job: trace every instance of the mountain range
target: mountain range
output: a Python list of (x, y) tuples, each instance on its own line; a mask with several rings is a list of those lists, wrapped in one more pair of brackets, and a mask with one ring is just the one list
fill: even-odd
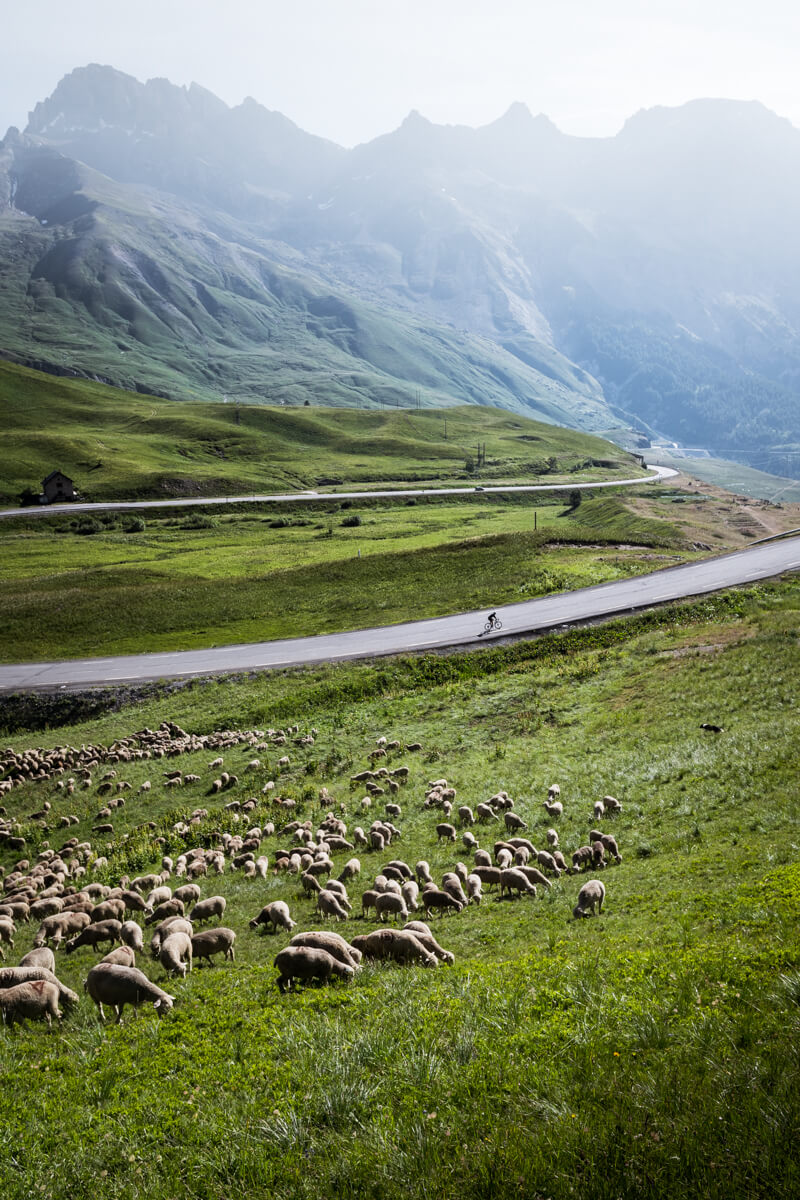
[(0, 145), (0, 349), (19, 362), (101, 378), (131, 389), (180, 398), (231, 398), (242, 402), (389, 405), (491, 404), (578, 428), (668, 438), (775, 470), (793, 470), (800, 441), (800, 238), (796, 229), (800, 185), (800, 131), (757, 103), (705, 100), (639, 112), (612, 138), (572, 138), (519, 103), (486, 127), (437, 126), (414, 112), (394, 131), (353, 149), (338, 148), (249, 99), (233, 109), (201, 87), (138, 81), (109, 67), (93, 65), (72, 71), (31, 114), (24, 132), (11, 128)]

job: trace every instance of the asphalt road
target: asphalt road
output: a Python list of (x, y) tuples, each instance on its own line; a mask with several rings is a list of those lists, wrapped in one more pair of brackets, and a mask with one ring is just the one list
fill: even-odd
[(143, 501), (73, 502), (57, 505), (45, 505), (0, 510), (0, 519), (21, 516), (42, 516), (118, 510), (139, 510), (241, 503), (291, 503), (335, 499), (395, 498), (440, 495), (466, 495), (481, 491), (488, 493), (527, 492), (546, 492), (573, 490), (589, 490), (658, 482), (679, 475), (678, 471), (669, 466), (648, 466), (651, 476), (584, 483), (568, 483), (545, 485), (528, 485), (474, 486), (464, 487), (359, 491), (305, 491), (292, 493), (258, 494), (206, 498), (202, 497)]
[(313, 637), (200, 650), (0, 667), (0, 692), (38, 689), (52, 691), (162, 679), (260, 670), (454, 646), (477, 645), (631, 611), (764, 578), (800, 568), (800, 536), (766, 543), (719, 557), (661, 570), (652, 574), (499, 608), (503, 632), (480, 636), (487, 612), (467, 613), (380, 628)]

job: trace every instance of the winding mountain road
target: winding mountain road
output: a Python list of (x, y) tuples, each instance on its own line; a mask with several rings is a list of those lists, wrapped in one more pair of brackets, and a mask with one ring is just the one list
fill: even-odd
[(646, 467), (652, 474), (642, 477), (580, 483), (503, 485), (474, 485), (466, 487), (401, 489), (365, 491), (335, 491), (323, 492), (311, 490), (291, 493), (257, 494), (217, 497), (201, 497), (140, 501), (74, 502), (0, 510), (0, 519), (6, 518), (71, 514), (78, 512), (120, 511), (249, 503), (288, 503), (351, 499), (396, 498), (444, 495), (470, 495), (476, 492), (497, 493), (545, 493), (557, 491), (589, 490), (654, 483), (679, 475), (678, 470), (665, 466), (653, 465)]
[(666, 602), (707, 593), (800, 569), (800, 537), (792, 536), (714, 558), (662, 570), (646, 575), (508, 606), (498, 610), (503, 622), (503, 633), (480, 636), (486, 614), (473, 612), (372, 629), (265, 643), (234, 645), (210, 649), (47, 663), (0, 666), (0, 693), (26, 690), (59, 691), (153, 680), (262, 670), (456, 646), (478, 645), (633, 611)]

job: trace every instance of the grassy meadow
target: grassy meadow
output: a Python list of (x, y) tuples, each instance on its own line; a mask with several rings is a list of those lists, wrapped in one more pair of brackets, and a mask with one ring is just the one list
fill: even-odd
[[(401, 839), (382, 855), (361, 852), (362, 875), (350, 888), (354, 917), (337, 928), (347, 937), (375, 927), (359, 917), (361, 893), (389, 858), (427, 859), (437, 879), (468, 851), (435, 843), (436, 811), (423, 808), (426, 781), (445, 776), (471, 807), (505, 787), (539, 847), (552, 821), (540, 804), (550, 783), (559, 782), (565, 809), (557, 830), (567, 858), (594, 825), (592, 802), (610, 792), (623, 802), (622, 812), (604, 824), (617, 838), (624, 861), (602, 872), (608, 896), (600, 918), (570, 919), (581, 879), (563, 876), (537, 898), (501, 903), (489, 892), (480, 906), (430, 923), (457, 963), (436, 970), (367, 965), (350, 984), (278, 995), (272, 960), (289, 935), (258, 936), (246, 923), (270, 899), (285, 898), (301, 930), (320, 926), (294, 877), (247, 880), (238, 871), (202, 881), (203, 895), (222, 893), (229, 900), (224, 923), (237, 931), (237, 962), (200, 969), (168, 985), (176, 1008), (160, 1022), (151, 1010), (103, 1028), (85, 996), (57, 1033), (38, 1025), (0, 1032), (0, 1189), (7, 1200), (72, 1197), (222, 1200), (243, 1193), (278, 1197), (588, 1197), (793, 1197), (800, 1185), (800, 878), (797, 786), (800, 583), (793, 578), (563, 635), (444, 657), (430, 655), (202, 683), (141, 694), (137, 703), (70, 727), (3, 735), (7, 746), (103, 744), (169, 718), (192, 732), (297, 725), (317, 730), (314, 746), (273, 748), (248, 773), (249, 747), (225, 752), (226, 767), (242, 781), (222, 797), (209, 795), (211, 754), (117, 767), (133, 787), (108, 839), (90, 833), (101, 798), (92, 790), (65, 797), (48, 782), (15, 789), (3, 803), (21, 822), (33, 858), (45, 838), (57, 848), (65, 836), (54, 825), (65, 811), (80, 816), (70, 835), (92, 837), (109, 859), (107, 881), (148, 869), (186, 844), (172, 827), (199, 805), (211, 811), (190, 842), (215, 845), (221, 830), (240, 828), (223, 804), (232, 797), (260, 801), (250, 820), (280, 822), (280, 811), (261, 790), (268, 779), (315, 825), (329, 804), (317, 798), (325, 785), (350, 827), (369, 820), (349, 777), (367, 766), (378, 735), (423, 744), (390, 760), (411, 770), (399, 794)], [(58, 953), (59, 976), (79, 993), (94, 952)], [(201, 776), (199, 783), (167, 791), (159, 783), (172, 765)], [(48, 833), (25, 818), (46, 798), (54, 804)], [(10, 964), (30, 947), (35, 929), (21, 925)], [(287, 839), (278, 832), (261, 844), (271, 861)], [(481, 844), (492, 848), (497, 826), (474, 827)], [(163, 985), (163, 970), (144, 955), (138, 965)], [(0, 863), (9, 871), (15, 856), (0, 846)], [(699, 729), (704, 720), (724, 726), (721, 735)], [(154, 784), (146, 798), (136, 790), (146, 777)], [(337, 872), (353, 851), (336, 853)]]
[(632, 512), (623, 498), (606, 494), (587, 497), (574, 509), (562, 502), (536, 503), (531, 496), (481, 496), (465, 498), (335, 502), (311, 507), (242, 506), (233, 511), (130, 513), (18, 518), (0, 523), (0, 600), (5, 614), (0, 658), (8, 662), (187, 648), (356, 629), (507, 603), (604, 582), (674, 564), (697, 554), (671, 522), (669, 509), (648, 517)]
[[(0, 361), (0, 409), (4, 417), (4, 470), (0, 485), (0, 501), (12, 505), (25, 487), (39, 488), (41, 480), (57, 467), (73, 479), (83, 498), (90, 501), (245, 494), (304, 489), (341, 484), (374, 485), (511, 480), (553, 483), (636, 477), (644, 473), (631, 455), (601, 438), (533, 420), (501, 409), (472, 405), (438, 409), (387, 408), (382, 410), (170, 401), (79, 379), (58, 378)], [(478, 444), (485, 448), (485, 463), (478, 465)]]

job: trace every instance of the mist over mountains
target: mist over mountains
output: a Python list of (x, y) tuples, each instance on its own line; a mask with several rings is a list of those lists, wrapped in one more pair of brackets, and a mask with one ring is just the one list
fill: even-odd
[(573, 138), (519, 104), (483, 129), (435, 125), (413, 112), (398, 129), (350, 151), (314, 136), (251, 100), (232, 109), (200, 87), (181, 88), (159, 79), (144, 84), (107, 66), (74, 70), (34, 111), (23, 134), (11, 129), (0, 146), (0, 346), (23, 360), (94, 374), (129, 387), (203, 399), (228, 394), (249, 402), (400, 404), (489, 403), (589, 430), (628, 426), (786, 473), (800, 444), (800, 239), (796, 228), (800, 186), (800, 131), (756, 103), (706, 100), (638, 113), (614, 139)]

